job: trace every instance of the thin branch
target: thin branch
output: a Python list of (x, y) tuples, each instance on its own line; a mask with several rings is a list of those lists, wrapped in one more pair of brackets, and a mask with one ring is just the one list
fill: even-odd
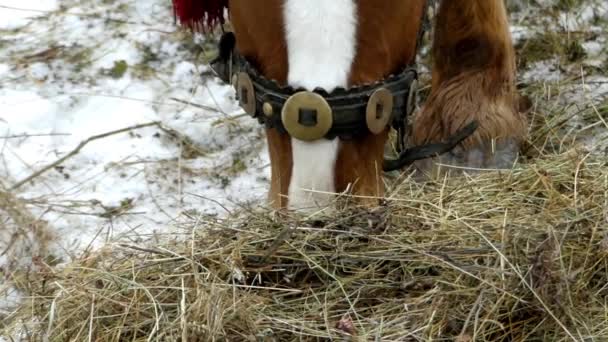
[(154, 126), (159, 126), (160, 122), (154, 121), (156, 122), (152, 122), (144, 124), (136, 125), (113, 131), (108, 132), (90, 137), (83, 141), (73, 150), (67, 154), (63, 157), (52, 163), (35, 172), (29, 176), (13, 185), (9, 190), (13, 191), (21, 187), (35, 178), (52, 169), (58, 166), (64, 162), (68, 159), (79, 153), (87, 144), (93, 141), (103, 139), (115, 135), (139, 129)]
[(230, 210), (220, 202), (214, 199), (210, 198), (200, 195), (192, 193), (186, 192), (186, 194), (208, 201), (209, 201), (219, 206), (223, 209), (230, 215), (232, 215), (232, 211)]
[[(43, 14), (47, 14), (47, 15), (59, 12), (54, 10), (47, 11), (49, 10), (40, 10), (27, 8), (23, 8), (3, 5), (0, 5), (0, 8), (12, 10), (17, 11), (37, 13)], [(136, 22), (117, 19), (109, 18), (103, 18), (110, 22), (114, 22), (118, 23), (136, 25), (144, 25), (151, 26), (151, 24), (143, 22)], [(61, 14), (70, 15), (81, 17), (97, 18), (101, 17), (99, 13), (79, 13), (61, 12)], [(162, 32), (161, 30), (157, 32)]]
[(12, 10), (28, 12), (42, 13), (45, 14), (52, 13), (52, 11), (46, 11), (33, 9), (25, 8), (14, 7), (12, 6), (0, 5), (0, 8), (8, 9)]
[[(118, 246), (125, 249), (128, 249), (146, 253), (172, 257), (175, 257), (175, 255), (166, 252), (161, 250), (145, 248), (129, 244), (120, 243)], [(186, 258), (182, 257), (178, 257), (184, 260), (186, 260)]]
[(173, 97), (170, 99), (176, 102), (192, 106), (198, 108), (214, 112), (218, 113), (222, 113), (222, 111), (221, 111), (216, 108), (199, 104), (184, 100)]
[(71, 134), (67, 133), (50, 133), (48, 134), (22, 134), (10, 135), (0, 136), (0, 140), (9, 139), (29, 138), (34, 137), (45, 137), (66, 136), (71, 136)]

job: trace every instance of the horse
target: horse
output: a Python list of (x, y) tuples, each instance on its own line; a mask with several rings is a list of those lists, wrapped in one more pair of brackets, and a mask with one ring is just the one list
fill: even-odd
[[(383, 158), (391, 126), (410, 145), (423, 147), (417, 151), (425, 157), (436, 156), (457, 146), (461, 154), (478, 153), (489, 154), (499, 144), (521, 144), (525, 138), (527, 123), (525, 116), (519, 109), (519, 95), (515, 86), (516, 74), (515, 53), (509, 29), (508, 14), (503, 0), (441, 0), (434, 19), (432, 43), (431, 89), (426, 101), (416, 113), (412, 106), (417, 80), (415, 64), (429, 4), (426, 0), (173, 0), (174, 12), (181, 24), (193, 29), (207, 30), (223, 26), (228, 20), (233, 31), (220, 44), (220, 54), (225, 62), (233, 52), (240, 63), (230, 62), (229, 68), (239, 69), (225, 76), (235, 86), (242, 108), (265, 125), (271, 168), (269, 201), (277, 209), (319, 208), (329, 204), (337, 193), (349, 192), (364, 205), (377, 205), (384, 195), (383, 170), (398, 168), (407, 163), (402, 160), (391, 168)], [(405, 125), (409, 113), (413, 116), (411, 125)]]

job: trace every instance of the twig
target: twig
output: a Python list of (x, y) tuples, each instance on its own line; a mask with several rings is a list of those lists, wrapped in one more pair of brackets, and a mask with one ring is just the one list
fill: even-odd
[[(175, 256), (171, 254), (164, 251), (160, 251), (160, 250), (146, 248), (128, 244), (120, 243), (122, 244), (118, 244), (118, 246), (125, 249), (129, 249), (147, 253), (152, 254), (156, 254), (166, 256)], [(183, 260), (187, 260), (185, 258), (181, 257)]]
[(271, 255), (275, 253), (278, 249), (286, 240), (290, 238), (292, 234), (298, 227), (289, 225), (283, 229), (275, 239), (272, 244), (267, 250), (262, 259), (262, 263), (267, 263)]
[(35, 178), (65, 162), (68, 159), (79, 153), (87, 144), (93, 141), (109, 137), (115, 135), (139, 129), (147, 127), (155, 126), (159, 126), (160, 122), (154, 121), (156, 122), (152, 122), (144, 124), (136, 125), (113, 131), (108, 132), (90, 137), (83, 141), (73, 150), (67, 154), (63, 157), (52, 163), (35, 172), (29, 176), (13, 185), (9, 190), (13, 191), (21, 187)]
[(46, 11), (33, 9), (14, 7), (12, 6), (0, 5), (0, 8), (8, 9), (12, 10), (28, 12), (42, 13), (45, 14), (51, 13), (53, 11)]
[(212, 202), (219, 206), (224, 210), (230, 215), (232, 215), (232, 211), (230, 210), (220, 202), (214, 199), (210, 198), (200, 195), (192, 193), (187, 192), (186, 194), (189, 195), (208, 201)]
[(180, 99), (172, 97), (170, 99), (176, 102), (177, 102), (195, 107), (206, 110), (212, 111), (218, 113), (222, 113), (221, 111), (216, 108), (209, 106), (207, 106)]
[(65, 136), (69, 136), (72, 134), (66, 133), (50, 133), (48, 134), (24, 134), (10, 135), (0, 136), (0, 139), (17, 139), (21, 138), (40, 137), (44, 137)]
[[(12, 10), (16, 11), (29, 12), (44, 14), (51, 14), (59, 12), (52, 10), (51, 11), (26, 8), (14, 7), (12, 6), (0, 5), (0, 8)], [(109, 18), (104, 18), (104, 20), (111, 22), (134, 25), (146, 25), (150, 26), (152, 25), (144, 22), (136, 22), (117, 19)], [(66, 12), (61, 14), (76, 16), (80, 17), (99, 18), (101, 14), (95, 13), (74, 13)]]

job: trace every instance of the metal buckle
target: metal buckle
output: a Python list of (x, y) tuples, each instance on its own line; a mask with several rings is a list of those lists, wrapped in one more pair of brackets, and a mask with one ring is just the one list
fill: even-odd
[(282, 110), (281, 117), (283, 125), (289, 134), (296, 139), (304, 141), (312, 141), (321, 139), (329, 132), (333, 124), (333, 119), (332, 110), (329, 104), (321, 95), (307, 91), (302, 91), (291, 96), (285, 103)]

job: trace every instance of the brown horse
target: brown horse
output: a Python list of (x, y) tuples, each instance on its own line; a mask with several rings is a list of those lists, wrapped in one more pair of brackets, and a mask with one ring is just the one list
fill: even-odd
[[(390, 78), (415, 62), (418, 39), (427, 5), (426, 0), (173, 0), (176, 13), (181, 22), (192, 27), (210, 27), (222, 23), (227, 8), (236, 41), (236, 50), (262, 78), (278, 82), (274, 90), (287, 86), (304, 91), (303, 99), (291, 102), (306, 103), (295, 110), (283, 108), (283, 122), (288, 130), (269, 126), (267, 136), (271, 162), (271, 186), (269, 197), (275, 207), (296, 209), (326, 205), (331, 199), (331, 194), (347, 191), (359, 196), (367, 203), (376, 203), (383, 195), (382, 169), (384, 150), (389, 130), (386, 120), (375, 126), (368, 122), (369, 132), (351, 137), (314, 135), (314, 139), (298, 138), (296, 131), (325, 125), (320, 112), (340, 109), (326, 106), (333, 92), (349, 94), (348, 90), (362, 85), (390, 83)], [(515, 62), (506, 9), (503, 0), (442, 0), (435, 20), (433, 48), (432, 90), (423, 108), (416, 114), (409, 142), (415, 145), (446, 141), (473, 120), (479, 123), (477, 130), (459, 145), (460, 151), (481, 151), (490, 155), (496, 144), (515, 142), (519, 144), (526, 135), (526, 119), (518, 110), (518, 97), (515, 86)], [(385, 86), (377, 92), (390, 95), (375, 99), (372, 108), (367, 97), (367, 110), (380, 119), (387, 106), (404, 110), (396, 96), (402, 88)], [(268, 101), (260, 107), (250, 103), (250, 111), (272, 114), (274, 105)], [(279, 106), (289, 107), (289, 98)], [(288, 119), (292, 111), (297, 119)], [(311, 115), (306, 106), (315, 108)], [(295, 90), (286, 95), (294, 98)], [(261, 91), (257, 86), (251, 91)]]

